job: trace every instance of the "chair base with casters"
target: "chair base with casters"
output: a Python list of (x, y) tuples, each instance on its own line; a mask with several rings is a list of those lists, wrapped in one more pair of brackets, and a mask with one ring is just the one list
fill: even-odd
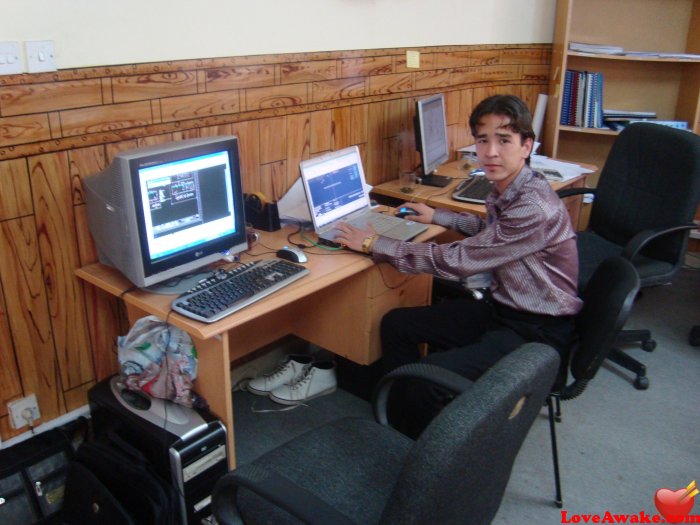
[[(624, 257), (612, 257), (602, 262), (598, 267), (582, 292), (583, 307), (576, 318), (576, 340), (570, 349), (568, 366), (563, 368), (547, 400), (547, 404), (555, 484), (555, 503), (560, 509), (563, 505), (563, 501), (556, 431), (556, 424), (561, 421), (560, 402), (580, 397), (594, 377), (605, 359), (610, 357), (620, 331), (628, 317), (640, 285), (639, 277), (633, 265)], [(573, 381), (568, 381), (569, 372)]]
[[(219, 479), (213, 494), (212, 507), (218, 524), (229, 524), (242, 517), (246, 524), (266, 523), (371, 524), (412, 524), (439, 523), (482, 524), (491, 522), (500, 506), (516, 455), (551, 389), (559, 368), (559, 356), (550, 346), (530, 342), (507, 355), (475, 382), (441, 368), (425, 364), (405, 365), (386, 375), (378, 384), (373, 404), (376, 422), (369, 419), (343, 418), (314, 429), (267, 453), (250, 464), (238, 468)], [(386, 410), (389, 390), (396, 380), (407, 377), (429, 380), (458, 394), (432, 421), (415, 442), (387, 425)]]

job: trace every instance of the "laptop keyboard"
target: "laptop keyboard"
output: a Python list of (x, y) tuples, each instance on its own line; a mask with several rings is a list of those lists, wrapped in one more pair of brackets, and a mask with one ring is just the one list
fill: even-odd
[(399, 218), (390, 215), (378, 213), (372, 213), (370, 218), (365, 224), (371, 224), (374, 229), (379, 233), (387, 230), (391, 228), (405, 224), (405, 221)]
[(452, 196), (453, 199), (460, 201), (479, 203), (484, 203), (486, 198), (493, 189), (493, 183), (483, 176), (477, 176), (465, 180), (458, 185)]

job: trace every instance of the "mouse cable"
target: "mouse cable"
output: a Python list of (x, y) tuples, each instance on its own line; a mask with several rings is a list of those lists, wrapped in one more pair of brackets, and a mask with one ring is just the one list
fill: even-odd
[[(395, 285), (390, 285), (387, 281), (385, 273), (383, 270), (383, 264), (375, 264), (380, 274), (383, 283), (387, 289), (392, 290), (396, 289), (402, 286), (410, 280), (410, 276), (406, 276), (399, 282)], [(384, 263), (390, 266), (390, 263)], [(398, 270), (400, 273), (404, 273)]]
[[(295, 220), (297, 226), (297, 230), (292, 232), (287, 235), (288, 244), (294, 245), (301, 249), (309, 248), (310, 246), (305, 245), (301, 243), (296, 242), (292, 240), (292, 236), (298, 234), (302, 232), (302, 221)], [(301, 234), (302, 238), (305, 237)]]

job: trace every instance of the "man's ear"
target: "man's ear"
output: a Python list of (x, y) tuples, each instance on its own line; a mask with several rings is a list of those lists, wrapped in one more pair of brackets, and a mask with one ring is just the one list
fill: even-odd
[(529, 157), (532, 153), (532, 152), (534, 145), (534, 139), (530, 138), (528, 138), (523, 141), (523, 146), (527, 147), (527, 152), (525, 156), (525, 158)]

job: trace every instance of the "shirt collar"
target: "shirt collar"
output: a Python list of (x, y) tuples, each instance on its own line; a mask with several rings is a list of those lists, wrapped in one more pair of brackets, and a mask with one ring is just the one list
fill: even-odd
[(491, 192), (486, 199), (485, 202), (487, 209), (492, 208), (496, 211), (499, 212), (510, 204), (520, 193), (522, 188), (532, 177), (535, 173), (530, 166), (526, 163), (517, 176), (508, 186), (504, 192), (500, 194), (496, 191)]

